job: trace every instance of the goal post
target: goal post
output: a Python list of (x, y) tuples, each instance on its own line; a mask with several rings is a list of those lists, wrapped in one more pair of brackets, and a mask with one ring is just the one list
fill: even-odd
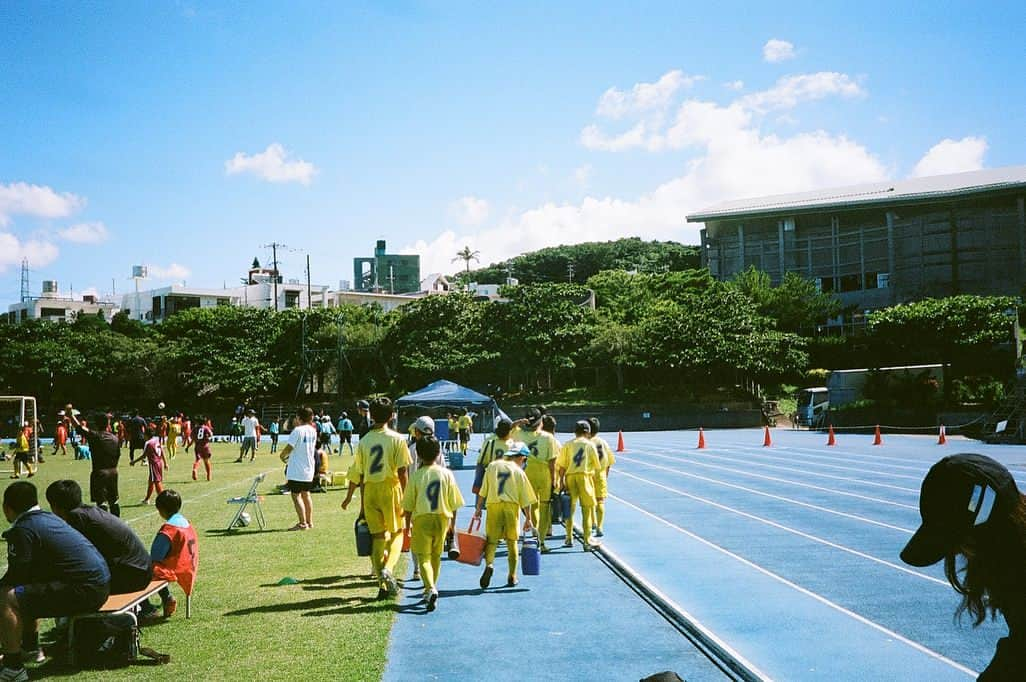
[(39, 425), (36, 399), (31, 396), (0, 396), (0, 439), (16, 438), (18, 431), (27, 423), (32, 426), (32, 434), (30, 442), (30, 457), (34, 464), (40, 457), (39, 436)]

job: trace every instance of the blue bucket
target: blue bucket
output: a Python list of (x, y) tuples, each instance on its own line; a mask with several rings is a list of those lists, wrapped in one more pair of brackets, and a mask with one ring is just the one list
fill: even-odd
[(564, 523), (568, 521), (572, 521), (571, 514), (571, 497), (569, 493), (564, 491), (559, 494), (558, 498), (560, 506), (561, 517)]
[(372, 537), (367, 524), (366, 520), (361, 517), (357, 519), (354, 527), (357, 555), (363, 557), (372, 555)]
[(463, 453), (458, 450), (447, 452), (446, 456), (450, 469), (456, 470), (458, 469), (462, 469), (464, 460)]
[(541, 553), (539, 547), (539, 542), (536, 536), (534, 537), (525, 537), (522, 542), (521, 560), (522, 562), (522, 571), (525, 576), (535, 576), (540, 574)]
[(559, 494), (554, 493), (551, 497), (549, 502), (551, 515), (551, 521), (553, 525), (559, 525), (563, 523), (562, 505), (561, 503)]

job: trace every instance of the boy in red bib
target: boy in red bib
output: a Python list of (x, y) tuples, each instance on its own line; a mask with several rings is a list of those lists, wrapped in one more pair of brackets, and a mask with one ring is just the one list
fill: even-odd
[[(156, 508), (165, 522), (158, 531), (151, 548), (151, 557), (154, 563), (153, 576), (154, 580), (166, 580), (178, 583), (186, 595), (191, 595), (198, 565), (198, 546), (196, 531), (180, 512), (182, 501), (180, 495), (173, 490), (167, 488), (156, 497)], [(162, 602), (164, 619), (169, 617), (176, 611), (177, 603), (167, 586), (158, 593)], [(142, 610), (144, 616), (154, 616), (156, 608), (145, 601)]]

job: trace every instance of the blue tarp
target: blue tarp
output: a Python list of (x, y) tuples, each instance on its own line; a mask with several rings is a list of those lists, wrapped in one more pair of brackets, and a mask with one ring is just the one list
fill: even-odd
[(399, 407), (415, 405), (432, 406), (494, 406), (496, 401), (492, 398), (447, 380), (438, 380), (419, 390), (401, 397), (396, 401)]

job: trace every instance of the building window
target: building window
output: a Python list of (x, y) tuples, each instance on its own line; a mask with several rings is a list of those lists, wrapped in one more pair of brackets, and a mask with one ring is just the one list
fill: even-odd
[(784, 232), (795, 232), (795, 219), (792, 217), (780, 220), (780, 225)]
[(217, 301), (217, 306), (226, 306), (230, 305), (230, 299), (228, 298), (218, 298)]
[(298, 307), (299, 304), (300, 292), (296, 291), (285, 291), (285, 308), (291, 308)]
[(889, 272), (882, 272), (876, 274), (876, 288), (889, 288)]
[(839, 278), (839, 291), (842, 292), (856, 291), (862, 289), (861, 275), (857, 274), (850, 274), (848, 275), (844, 275)]
[(44, 318), (51, 317), (57, 317), (64, 318), (66, 315), (66, 311), (61, 308), (53, 308), (43, 307), (40, 311), (40, 316)]
[(834, 277), (822, 277), (820, 278), (816, 278), (815, 282), (817, 287), (817, 290), (824, 293), (834, 292), (836, 289)]

